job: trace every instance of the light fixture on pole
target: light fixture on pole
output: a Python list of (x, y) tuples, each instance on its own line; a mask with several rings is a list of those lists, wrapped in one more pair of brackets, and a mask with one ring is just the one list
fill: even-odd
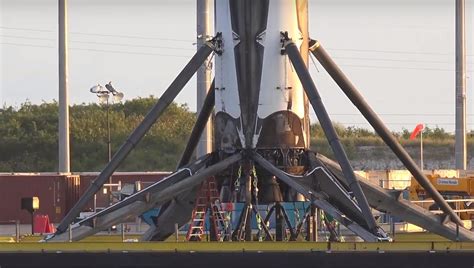
[(90, 92), (96, 94), (99, 100), (99, 104), (106, 104), (106, 110), (107, 132), (108, 155), (108, 163), (111, 159), (111, 143), (110, 122), (109, 118), (110, 106), (109, 98), (111, 94), (113, 97), (113, 102), (119, 102), (124, 98), (124, 93), (117, 91), (112, 85), (110, 81), (105, 87), (100, 84), (94, 85), (90, 90)]
[[(105, 85), (105, 87), (100, 84), (95, 85), (90, 88), (90, 92), (94, 94), (98, 97), (100, 104), (105, 105), (106, 109), (107, 136), (108, 163), (110, 162), (112, 157), (111, 140), (111, 133), (109, 113), (110, 113), (110, 105), (109, 98), (112, 94), (114, 103), (119, 102), (123, 99), (124, 95), (123, 93), (118, 91), (112, 86), (112, 82), (111, 81)], [(112, 179), (110, 176), (109, 181), (109, 185), (112, 185)], [(110, 186), (110, 195), (112, 192), (112, 186)], [(94, 207), (96, 207), (95, 205), (94, 203)]]
[(413, 131), (410, 136), (410, 140), (414, 140), (419, 133), (420, 135), (420, 166), (422, 171), (424, 169), (423, 156), (423, 136), (424, 124), (421, 123), (417, 125)]

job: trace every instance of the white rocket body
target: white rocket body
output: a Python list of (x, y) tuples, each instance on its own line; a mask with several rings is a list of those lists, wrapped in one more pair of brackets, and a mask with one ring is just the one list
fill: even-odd
[(222, 55), (215, 55), (215, 85), (216, 89), (215, 106), (216, 117), (215, 122), (215, 147), (217, 151), (231, 152), (241, 149), (278, 149), (307, 148), (309, 144), (309, 135), (308, 104), (301, 84), (287, 56), (281, 54), (280, 33), (287, 31), (299, 47), (304, 59), (308, 58), (307, 0), (293, 0), (216, 0), (215, 5), (215, 31), (222, 33)]

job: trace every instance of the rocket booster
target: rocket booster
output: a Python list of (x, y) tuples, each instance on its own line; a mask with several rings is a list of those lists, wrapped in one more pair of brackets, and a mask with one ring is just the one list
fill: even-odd
[(276, 149), (309, 148), (309, 127), (308, 102), (301, 84), (287, 56), (282, 54), (281, 32), (288, 32), (293, 38), (306, 62), (308, 58), (308, 35), (307, 0), (274, 0), (270, 1), (258, 0), (217, 0), (215, 4), (215, 31), (221, 34), (221, 52), (215, 58), (215, 140), (216, 150), (230, 153), (240, 149)]

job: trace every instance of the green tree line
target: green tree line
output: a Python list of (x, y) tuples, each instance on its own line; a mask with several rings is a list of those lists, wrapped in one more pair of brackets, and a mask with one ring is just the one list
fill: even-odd
[[(57, 171), (58, 131), (58, 106), (57, 102), (37, 104), (26, 102), (19, 107), (5, 106), (0, 110), (0, 172), (42, 172)], [(187, 106), (172, 103), (118, 170), (126, 171), (173, 170), (183, 150), (196, 118), (195, 114), (189, 110)], [(101, 170), (108, 160), (107, 145), (107, 132), (106, 107), (95, 104), (78, 104), (70, 107), (71, 170), (75, 172)], [(158, 100), (152, 96), (146, 98), (139, 98), (109, 105), (109, 114), (111, 130), (112, 152), (113, 154)], [(335, 123), (336, 130), (350, 158), (357, 158), (357, 147), (371, 145), (383, 145), (382, 140), (372, 131), (364, 128), (348, 127)], [(452, 145), (454, 139), (453, 135), (438, 127), (426, 127), (423, 133), (426, 145)], [(312, 124), (311, 129), (311, 149), (332, 157), (332, 152), (328, 145), (323, 132), (319, 124)], [(404, 130), (395, 134), (404, 146), (417, 146), (418, 141), (409, 141), (410, 130)]]
[[(0, 111), (0, 172), (38, 172), (57, 171), (58, 131), (58, 102), (44, 103), (38, 105), (27, 102), (17, 108), (11, 107), (3, 107)], [(125, 171), (158, 170), (173, 170), (184, 148), (188, 137), (195, 121), (195, 114), (189, 111), (188, 106), (172, 103), (141, 141), (134, 151), (130, 154), (118, 170)], [(75, 172), (101, 170), (108, 161), (106, 106), (94, 104), (79, 104), (70, 107), (71, 170)], [(157, 99), (151, 96), (147, 98), (139, 98), (120, 103), (109, 105), (109, 114), (111, 133), (112, 154), (116, 151), (155, 103)]]
[[(350, 159), (357, 159), (360, 151), (359, 149), (364, 146), (374, 146), (380, 148), (382, 148), (386, 146), (382, 139), (373, 131), (365, 128), (350, 126), (346, 127), (336, 122), (337, 123), (333, 123), (336, 131), (345, 149), (347, 154)], [(423, 133), (423, 143), (426, 149), (437, 147), (454, 147), (454, 134), (445, 131), (444, 129), (437, 126), (433, 127), (425, 126)], [(333, 154), (331, 148), (330, 148), (320, 124), (313, 124), (311, 127), (311, 140), (310, 144), (312, 149), (328, 156), (332, 158)], [(414, 147), (419, 147), (420, 140), (420, 134), (413, 140), (408, 139), (413, 131), (404, 128), (399, 132), (391, 132), (405, 148)], [(469, 134), (467, 142), (471, 148), (473, 144), (474, 140)], [(378, 154), (374, 151), (374, 157)]]

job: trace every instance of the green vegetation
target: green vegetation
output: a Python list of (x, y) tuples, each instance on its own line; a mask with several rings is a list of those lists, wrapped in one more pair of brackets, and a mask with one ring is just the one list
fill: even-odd
[[(57, 171), (57, 150), (58, 106), (56, 102), (37, 105), (26, 102), (18, 108), (4, 106), (0, 111), (0, 172), (40, 172)], [(195, 120), (195, 114), (189, 111), (187, 106), (173, 103), (124, 162), (119, 170), (128, 171), (173, 170), (183, 150)], [(82, 104), (72, 106), (70, 110), (71, 122), (71, 168), (73, 172), (102, 170), (107, 161), (107, 147), (106, 108), (95, 104)], [(388, 159), (392, 155), (379, 137), (370, 130), (356, 127), (345, 127), (336, 123), (335, 127), (350, 159), (356, 161)], [(112, 138), (112, 151), (115, 152), (158, 99), (152, 97), (140, 98), (109, 106)], [(454, 149), (454, 137), (440, 128), (427, 128), (424, 132), (424, 143), (427, 153), (432, 148), (438, 149), (426, 154), (434, 160), (448, 159)], [(331, 157), (332, 153), (321, 128), (317, 123), (311, 126), (311, 149)], [(404, 130), (399, 133), (394, 133), (415, 159), (418, 155), (419, 141), (409, 141), (410, 131)], [(473, 151), (474, 140), (470, 136), (468, 140), (469, 152)]]
[[(57, 171), (58, 109), (58, 103), (45, 103), (36, 105), (26, 102), (16, 109), (12, 107), (5, 107), (0, 110), (0, 172), (38, 172)], [(191, 131), (195, 118), (194, 113), (190, 112), (187, 106), (173, 103), (169, 107), (120, 167), (120, 171), (155, 170), (171, 170), (175, 168), (176, 163), (185, 147), (185, 142)], [(107, 135), (106, 108), (95, 104), (73, 105), (70, 110), (71, 170), (75, 172), (84, 171), (97, 171), (104, 167), (108, 157), (107, 148)], [(110, 106), (110, 113), (112, 149), (113, 154), (143, 118), (157, 99), (152, 97), (135, 99), (121, 104), (114, 104)]]
[[(361, 153), (364, 147), (372, 148), (370, 156), (375, 160), (378, 156), (385, 157), (387, 153), (391, 154), (381, 138), (372, 131), (364, 128), (354, 127), (345, 127), (341, 124), (335, 123), (335, 128), (345, 148), (348, 157), (352, 160), (358, 160), (362, 157), (367, 157), (367, 154)], [(438, 148), (442, 148), (446, 151), (454, 151), (454, 135), (437, 126), (433, 128), (426, 126), (423, 132), (423, 143), (426, 151)], [(331, 157), (333, 156), (332, 152), (321, 128), (319, 124), (311, 125), (311, 148), (314, 150)], [(414, 140), (409, 140), (411, 130), (403, 129), (402, 131), (393, 133), (398, 139), (401, 144), (409, 151), (413, 152), (412, 157), (419, 157), (418, 153), (419, 149), (419, 136)], [(468, 136), (468, 147), (474, 147), (474, 138)], [(449, 158), (448, 154), (441, 154), (437, 158)]]

